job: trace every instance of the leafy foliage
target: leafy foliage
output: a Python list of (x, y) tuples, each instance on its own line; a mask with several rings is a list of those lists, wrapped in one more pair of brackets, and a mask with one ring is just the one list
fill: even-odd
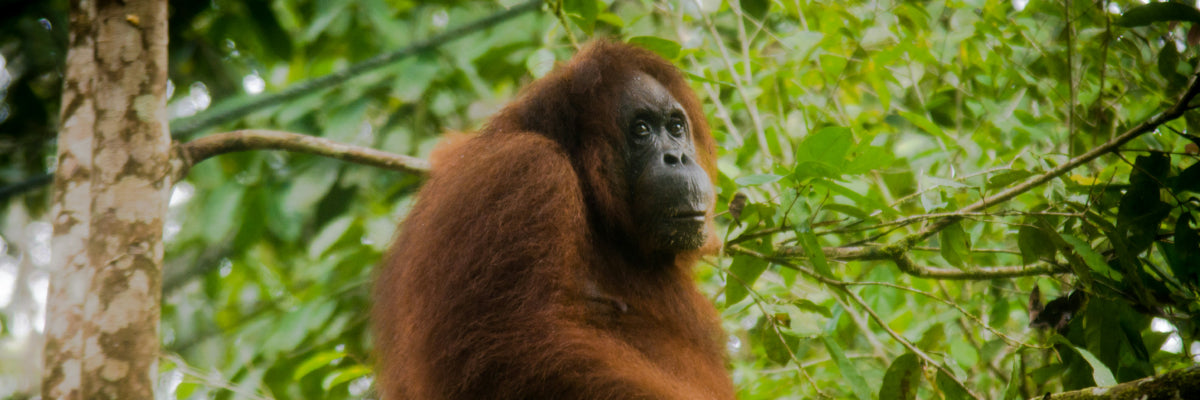
[[(678, 62), (704, 100), (720, 146), (718, 220), (726, 248), (697, 269), (702, 287), (722, 309), (734, 376), (742, 399), (837, 398), (1017, 398), (1139, 379), (1196, 363), (1200, 330), (1200, 114), (1192, 110), (1100, 156), (1087, 153), (1161, 113), (1183, 95), (1200, 60), (1199, 10), (1185, 3), (1117, 1), (778, 2), (774, 1), (627, 2), (564, 0), (358, 76), (208, 127), (199, 134), (249, 127), (296, 131), (402, 154), (425, 156), (444, 131), (470, 131), (527, 83), (573, 53), (572, 41), (609, 36), (644, 46)], [(293, 153), (254, 152), (228, 155), (199, 164), (177, 190), (168, 243), (163, 317), (163, 393), (176, 398), (361, 398), (371, 383), (367, 313), (372, 272), (422, 179)], [(513, 3), (385, 0), (243, 2), (173, 2), (170, 25), (172, 109), (178, 122), (284, 90), (500, 11)], [(0, 147), (0, 182), (12, 183), (47, 170), (58, 106), (55, 70), (66, 42), (66, 1), (25, 4), (0, 22), (0, 50), (8, 64)], [(1027, 298), (1035, 286), (1052, 299), (1082, 290), (1088, 301), (1058, 329), (1031, 330)], [(2, 215), (44, 213), (44, 193), (31, 192)], [(1013, 193), (993, 206), (963, 211), (982, 200)], [(1092, 157), (1061, 175), (1049, 174), (1078, 157)], [(989, 266), (1034, 272), (992, 275)], [(0, 340), (16, 339), (4, 321)]]

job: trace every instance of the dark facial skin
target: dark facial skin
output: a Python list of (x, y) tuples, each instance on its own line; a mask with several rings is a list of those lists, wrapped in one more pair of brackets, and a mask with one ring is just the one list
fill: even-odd
[(706, 211), (711, 207), (713, 189), (707, 174), (697, 162), (687, 114), (665, 87), (648, 75), (639, 74), (626, 83), (619, 112), (621, 128), (626, 131), (627, 145), (628, 180), (631, 184), (633, 213), (642, 242), (648, 248), (656, 251), (677, 252), (697, 249), (705, 242)]

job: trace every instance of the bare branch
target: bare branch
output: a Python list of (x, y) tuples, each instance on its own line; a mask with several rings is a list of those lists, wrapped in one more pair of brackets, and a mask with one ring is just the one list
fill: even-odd
[(340, 143), (328, 139), (295, 133), (267, 130), (241, 130), (210, 135), (188, 142), (174, 145), (172, 168), (173, 182), (183, 178), (191, 167), (204, 160), (217, 155), (233, 152), (252, 150), (282, 150), (317, 155), (365, 165), (417, 174), (425, 174), (430, 168), (426, 160), (404, 155), (394, 154), (374, 149)]

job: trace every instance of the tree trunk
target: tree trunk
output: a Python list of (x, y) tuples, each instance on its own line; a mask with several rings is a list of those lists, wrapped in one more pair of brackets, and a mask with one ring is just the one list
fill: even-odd
[(165, 114), (167, 2), (154, 0), (100, 1), (72, 0), (69, 49), (67, 57), (53, 198), (53, 273), (48, 303), (42, 395), (48, 399), (152, 398), (157, 359), (163, 249), (162, 228), (170, 193), (169, 168), (170, 141)]

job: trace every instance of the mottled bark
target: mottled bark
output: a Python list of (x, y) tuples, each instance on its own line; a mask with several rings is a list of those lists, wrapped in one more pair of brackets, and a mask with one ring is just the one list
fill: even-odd
[(73, 0), (71, 13), (70, 44), (63, 95), (53, 210), (53, 273), (47, 314), (45, 360), (42, 395), (49, 399), (152, 398), (159, 342), (158, 331), (162, 256), (162, 229), (170, 192), (168, 157), (170, 140), (166, 127), (165, 99), (166, 79), (166, 2), (150, 0), (102, 1)]

